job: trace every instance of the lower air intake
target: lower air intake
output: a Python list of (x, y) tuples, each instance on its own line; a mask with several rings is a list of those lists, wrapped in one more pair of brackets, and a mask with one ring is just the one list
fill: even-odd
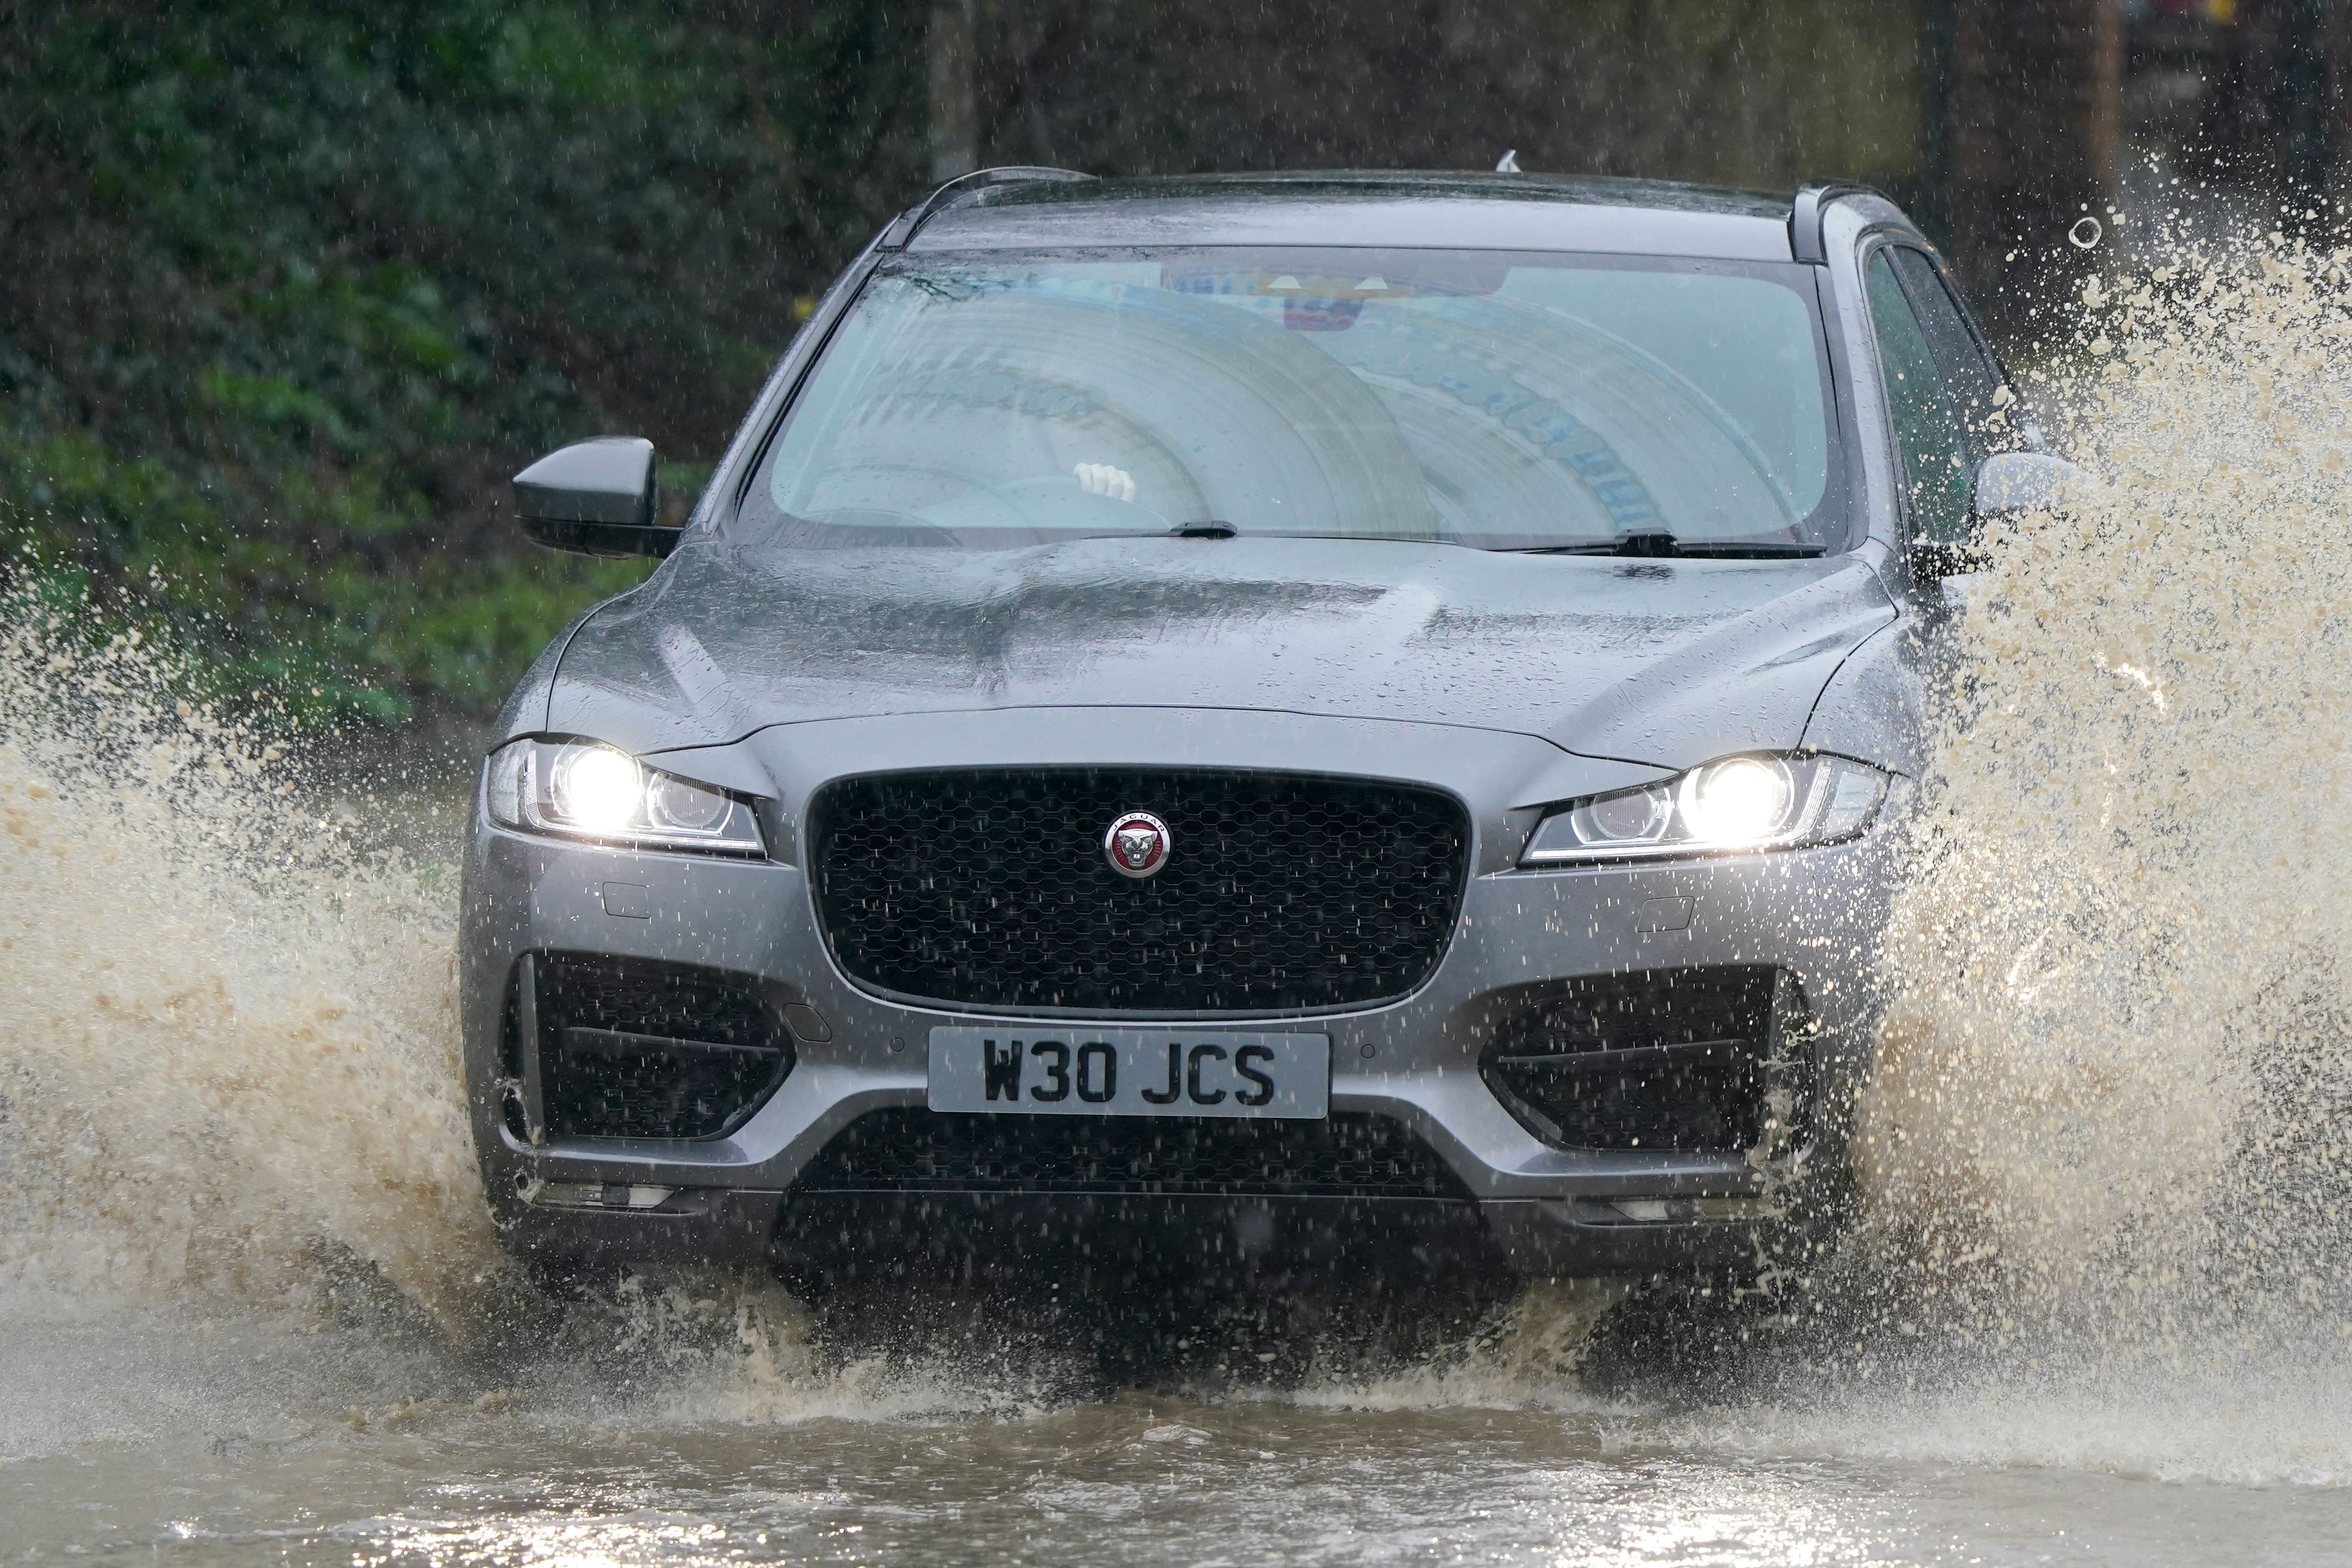
[(702, 1139), (722, 1136), (740, 1127), (782, 1082), (793, 1063), (789, 1033), (755, 983), (743, 976), (690, 966), (580, 954), (541, 953), (531, 962), (536, 1009), (516, 1008), (517, 1022), (536, 1011), (539, 1077), (548, 1134), (552, 1137)]
[(1803, 1008), (1793, 977), (1767, 967), (1740, 966), (1648, 971), (1580, 979), (1525, 993), (1504, 1020), (1480, 1064), (1483, 1076), (1507, 1109), (1538, 1137), (1557, 1147), (1738, 1153), (1771, 1145), (1791, 1126), (1803, 1103), (1809, 1065), (1801, 1049)]
[(1321, 1121), (1164, 1120), (1147, 1118), (955, 1115), (908, 1107), (873, 1112), (854, 1122), (819, 1154), (794, 1186), (797, 1192), (1021, 1192), (1166, 1195), (1467, 1198), (1466, 1189), (1427, 1145), (1392, 1118), (1339, 1113)]

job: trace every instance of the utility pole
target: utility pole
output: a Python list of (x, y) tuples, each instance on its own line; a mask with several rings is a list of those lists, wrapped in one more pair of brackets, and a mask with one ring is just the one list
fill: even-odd
[[(2067, 233), (2086, 213), (2105, 224), (2116, 183), (2121, 140), (2122, 37), (2120, 10), (2113, 0), (1949, 0), (1948, 105), (1943, 109), (1954, 257), (1997, 315), (2003, 315), (2005, 285), (2038, 285), (2063, 251)], [(1929, 132), (1938, 124), (1931, 107)]]
[(1921, 0), (1918, 55), (1921, 104), (1919, 189), (1911, 207), (1915, 217), (1938, 243), (1950, 243), (1955, 219), (1955, 194), (1953, 187), (1953, 58), (1956, 0)]
[(925, 39), (929, 99), (929, 142), (932, 180), (942, 183), (979, 167), (975, 0), (936, 0), (929, 13)]
[(2330, 196), (2336, 140), (2337, 46), (2334, 0), (2281, 0), (2279, 6), (2277, 106), (2282, 137), (2279, 172), (2285, 194), (2292, 204), (2323, 203)]

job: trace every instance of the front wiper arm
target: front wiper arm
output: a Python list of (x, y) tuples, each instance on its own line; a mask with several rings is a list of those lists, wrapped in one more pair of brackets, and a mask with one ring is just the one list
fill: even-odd
[(1801, 559), (1826, 554), (1825, 544), (1787, 541), (1681, 540), (1664, 529), (1632, 531), (1612, 539), (1580, 541), (1567, 545), (1532, 547), (1513, 553), (1580, 555), (1658, 559)]
[[(1376, 532), (1316, 531), (1291, 531), (1252, 528), (1245, 533), (1252, 539), (1317, 539), (1340, 541), (1385, 542), (1464, 546), (1463, 540), (1433, 535), (1415, 535)], [(1244, 537), (1244, 531), (1234, 523), (1220, 519), (1209, 519), (1179, 525), (1163, 532), (1125, 532), (1076, 536), (1089, 540), (1166, 538), (1214, 539), (1221, 540)]]
[(1235, 524), (1220, 519), (1205, 519), (1199, 521), (1181, 524), (1165, 530), (1140, 530), (1073, 536), (1073, 539), (1092, 541), (1096, 540), (1166, 538), (1215, 539), (1230, 539), (1240, 536), (1241, 530)]
[[(1271, 529), (1252, 529), (1248, 536), (1254, 538), (1315, 539), (1343, 541), (1460, 545), (1462, 541), (1433, 535), (1415, 535), (1381, 532), (1315, 531), (1289, 531)], [(1183, 524), (1171, 530), (1171, 537), (1224, 539), (1240, 537), (1242, 530), (1232, 523), (1215, 518), (1203, 521)]]

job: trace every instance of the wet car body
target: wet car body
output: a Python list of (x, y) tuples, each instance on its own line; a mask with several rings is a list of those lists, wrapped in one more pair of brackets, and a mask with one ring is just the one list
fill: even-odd
[[(1551, 1276), (1752, 1266), (1843, 1193), (1852, 1108), (1873, 1058), (1878, 947), (1901, 870), (1901, 818), (1923, 764), (1923, 696), (1955, 542), (1927, 538), (1916, 444), (1871, 313), (1865, 267), (1889, 247), (1940, 280), (1933, 253), (1895, 207), (1868, 192), (1814, 188), (1790, 203), (1661, 186), (1508, 176), (1343, 176), (1105, 183), (1014, 172), (956, 183), (892, 225), (825, 297), (766, 387), (660, 570), (567, 630), (524, 679), (501, 716), (502, 743), (605, 747), (736, 802), (757, 850), (704, 854), (502, 822), (486, 783), (467, 867), (462, 965), (467, 1088), (490, 1200), (510, 1247), (550, 1260), (768, 1259), (805, 1280), (1025, 1261), (1076, 1272), (1172, 1259), (1268, 1276), (1346, 1257)], [(1640, 536), (1606, 553), (1548, 554), (1410, 539), (1156, 533), (966, 549), (749, 548), (744, 498), (846, 312), (892, 259), (1149, 246), (1567, 253), (1770, 267), (1812, 295), (1832, 423), (1832, 545), (1810, 554), (1709, 559)], [(1528, 858), (1549, 820), (1745, 756), (1884, 781), (1862, 828), (1801, 846), (1554, 863)], [(1063, 1115), (945, 1109), (933, 1051), (1000, 1035), (1029, 1051), (1027, 1096), (1098, 1038), (1138, 1041), (1120, 1071), (1156, 1071), (1157, 1040), (1224, 1073), (1239, 1040), (1315, 1040), (1317, 1115), (1213, 1118), (1204, 1097), (1251, 1092), (1231, 1076), (1162, 1115)], [(1170, 830), (1165, 876), (1140, 883), (1106, 862), (1105, 827), (1134, 811)]]

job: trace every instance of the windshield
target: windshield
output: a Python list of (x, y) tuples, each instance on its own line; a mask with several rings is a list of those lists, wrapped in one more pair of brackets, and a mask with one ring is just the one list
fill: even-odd
[(1075, 538), (1195, 531), (1426, 539), (1505, 549), (1687, 546), (1806, 554), (1843, 547), (1837, 444), (1811, 269), (1793, 265), (1487, 252), (1220, 249), (900, 257), (876, 272), (802, 391), (731, 530), (750, 544), (1010, 547)]

